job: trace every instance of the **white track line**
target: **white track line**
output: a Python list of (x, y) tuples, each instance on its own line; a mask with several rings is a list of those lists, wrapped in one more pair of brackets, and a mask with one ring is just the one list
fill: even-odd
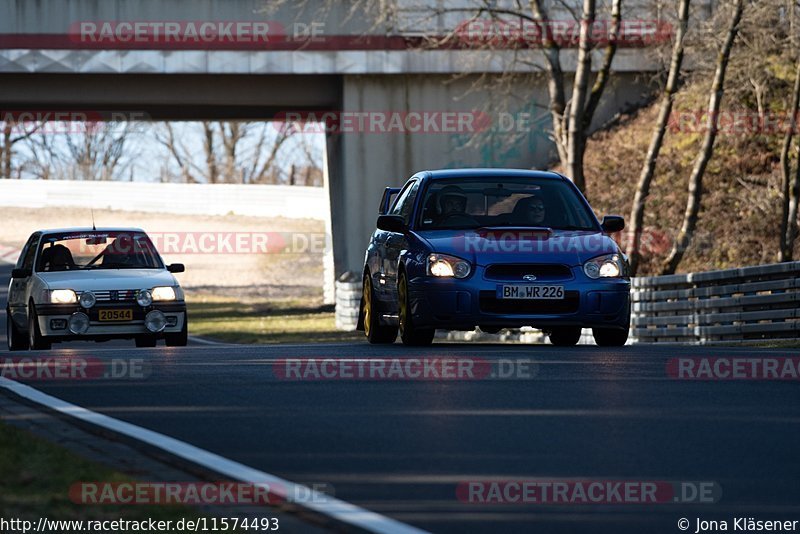
[(188, 338), (191, 342), (207, 345), (229, 345), (228, 343), (224, 343), (211, 340), (190, 335)]
[[(252, 468), (181, 441), (135, 425), (94, 412), (49, 395), (24, 384), (0, 376), (0, 386), (25, 399), (71, 417), (115, 432), (163, 450), (171, 454), (235, 480), (265, 487), (270, 492), (289, 502), (351, 526), (377, 533), (396, 534), (417, 534), (426, 532), (417, 528), (320, 493), (305, 487)], [(294, 495), (303, 495), (311, 497), (297, 502)]]

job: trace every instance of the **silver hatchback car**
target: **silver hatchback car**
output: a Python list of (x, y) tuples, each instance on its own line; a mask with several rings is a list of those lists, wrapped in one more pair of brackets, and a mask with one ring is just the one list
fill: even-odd
[(36, 231), (30, 236), (13, 271), (8, 293), (7, 334), (9, 350), (48, 350), (54, 342), (82, 340), (134, 339), (137, 347), (154, 347), (160, 338), (169, 346), (187, 345), (188, 323), (183, 291), (173, 274), (185, 271), (182, 264), (165, 265), (147, 234), (139, 228), (71, 228)]

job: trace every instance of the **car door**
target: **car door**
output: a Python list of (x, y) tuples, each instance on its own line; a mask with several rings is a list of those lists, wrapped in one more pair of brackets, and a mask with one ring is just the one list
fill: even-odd
[[(395, 232), (389, 232), (385, 243), (384, 266), (385, 286), (388, 291), (394, 291), (397, 285), (398, 263), (401, 255), (407, 248), (408, 243), (406, 234)], [(419, 180), (416, 179), (409, 182), (399, 195), (389, 214), (402, 216), (407, 226), (411, 225), (411, 220), (413, 208), (419, 187)]]
[[(8, 300), (11, 316), (16, 324), (21, 328), (26, 328), (27, 320), (27, 291), (28, 285), (32, 280), (32, 275), (24, 278), (12, 278), (9, 287)], [(15, 267), (18, 269), (25, 269), (32, 273), (35, 256), (41, 234), (37, 232), (32, 235), (26, 243)]]

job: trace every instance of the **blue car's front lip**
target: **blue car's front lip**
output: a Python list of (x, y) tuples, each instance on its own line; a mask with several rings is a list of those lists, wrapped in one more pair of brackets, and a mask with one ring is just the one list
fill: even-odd
[[(555, 326), (609, 327), (628, 328), (630, 281), (623, 279), (608, 279), (592, 280), (585, 276), (579, 266), (571, 268), (572, 274), (569, 278), (528, 282), (521, 280), (510, 281), (488, 280), (482, 267), (478, 266), (470, 277), (462, 280), (424, 276), (418, 276), (409, 280), (409, 293), (411, 308), (416, 324), (451, 329), (471, 329), (478, 325), (514, 328), (524, 326), (542, 327)], [(494, 297), (498, 284), (529, 284), (563, 285), (566, 294), (564, 300), (514, 301), (498, 301)]]

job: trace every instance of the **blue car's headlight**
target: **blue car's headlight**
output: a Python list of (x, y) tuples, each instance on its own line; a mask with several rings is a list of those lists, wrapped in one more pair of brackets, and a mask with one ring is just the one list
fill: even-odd
[(467, 277), (471, 272), (471, 266), (469, 262), (460, 258), (448, 255), (440, 254), (430, 254), (427, 259), (427, 273), (429, 276), (442, 277), (454, 277), (460, 279)]
[(607, 278), (619, 278), (627, 275), (627, 269), (625, 261), (621, 254), (609, 254), (594, 258), (586, 262), (583, 267), (584, 272), (590, 279)]

